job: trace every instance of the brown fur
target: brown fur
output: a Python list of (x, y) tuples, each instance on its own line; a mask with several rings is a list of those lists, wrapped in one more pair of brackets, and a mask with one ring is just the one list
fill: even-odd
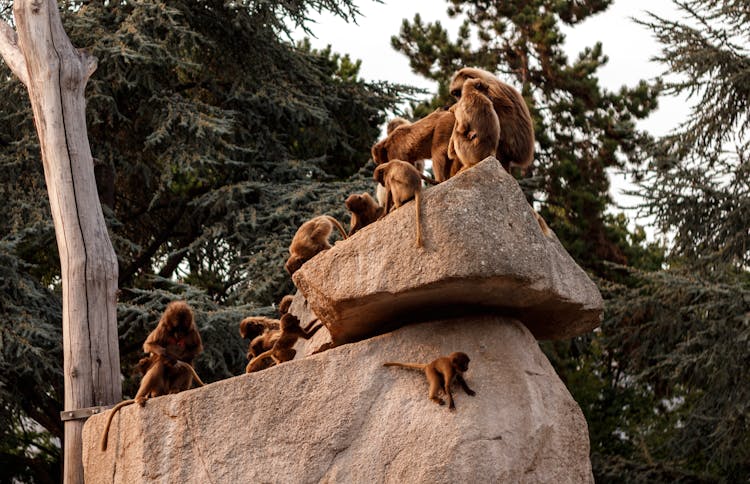
[(463, 373), (467, 371), (470, 360), (468, 356), (462, 352), (454, 352), (446, 357), (440, 357), (427, 364), (408, 363), (390, 362), (384, 363), (384, 366), (393, 366), (423, 370), (429, 384), (429, 398), (442, 406), (445, 402), (438, 395), (441, 388), (448, 397), (449, 405), (449, 409), (456, 409), (450, 387), (454, 379), (459, 383), (468, 395), (474, 396), (475, 392), (469, 388), (463, 377)]
[(291, 305), (293, 301), (294, 297), (293, 295), (285, 295), (280, 301), (278, 305), (278, 309), (280, 317), (289, 312)]
[(294, 315), (287, 313), (280, 319), (281, 332), (279, 337), (270, 349), (259, 354), (252, 359), (248, 364), (246, 368), (246, 373), (255, 372), (262, 368), (263, 360), (270, 357), (277, 364), (292, 360), (296, 354), (296, 350), (293, 347), (299, 338), (309, 339), (322, 327), (322, 323), (319, 322), (307, 331), (301, 328), (299, 319)]
[(479, 79), (469, 79), (463, 84), (462, 95), (454, 110), (456, 121), (449, 145), (449, 157), (460, 162), (462, 166), (461, 171), (477, 164), (489, 156), (495, 155), (500, 135), (500, 125), (492, 103), (488, 96), (488, 85)]
[(532, 163), (534, 154), (534, 135), (533, 124), (529, 110), (523, 98), (519, 92), (508, 84), (502, 82), (489, 72), (481, 69), (473, 68), (462, 68), (454, 74), (450, 86), (450, 93), (457, 98), (461, 97), (463, 84), (468, 79), (480, 79), (488, 85), (489, 91), (489, 96), (493, 103), (500, 125), (500, 137), (496, 152), (496, 156), (507, 170), (511, 164), (524, 168)]
[(292, 275), (306, 262), (319, 253), (332, 247), (329, 242), (329, 238), (335, 226), (338, 229), (344, 239), (348, 238), (346, 232), (341, 224), (335, 218), (325, 215), (315, 217), (301, 225), (293, 238), (289, 248), (290, 256), (285, 265), (287, 272)]
[(242, 338), (251, 340), (248, 346), (247, 358), (250, 359), (270, 348), (278, 337), (280, 324), (279, 320), (260, 316), (253, 316), (245, 318), (241, 321), (239, 330)]
[(439, 109), (417, 121), (408, 125), (404, 124), (395, 129), (384, 139), (375, 144), (371, 151), (374, 162), (379, 165), (397, 159), (413, 164), (428, 158), (432, 160), (434, 177), (437, 182), (441, 182), (447, 179), (450, 171), (450, 161), (448, 157), (448, 144), (452, 132), (455, 119), (452, 111)]
[(358, 231), (379, 219), (384, 212), (383, 208), (366, 192), (361, 194), (352, 194), (346, 199), (345, 204), (347, 208), (351, 213), (350, 229), (348, 235), (350, 237)]
[(416, 218), (415, 217), (416, 229), (416, 243), (417, 247), (423, 247), (423, 243), (420, 219), (420, 212), (422, 185), (420, 175), (411, 164), (400, 160), (392, 160), (388, 162), (377, 166), (374, 172), (374, 179), (386, 188), (386, 200), (384, 206), (383, 216), (392, 210), (399, 207), (404, 203), (414, 198), (415, 202)]
[(194, 321), (193, 311), (185, 301), (174, 301), (168, 305), (157, 326), (148, 336), (143, 346), (143, 351), (151, 354), (147, 357), (141, 359), (136, 366), (143, 375), (139, 389), (134, 399), (121, 402), (113, 408), (109, 415), (101, 441), (101, 450), (106, 450), (109, 430), (113, 417), (120, 408), (135, 403), (143, 406), (148, 398), (175, 393), (190, 389), (194, 381), (200, 386), (204, 385), (192, 366), (193, 360), (203, 349), (201, 338)]

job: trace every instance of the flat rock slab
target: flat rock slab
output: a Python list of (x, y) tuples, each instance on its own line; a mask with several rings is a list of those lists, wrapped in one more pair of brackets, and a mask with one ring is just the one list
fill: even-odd
[[(478, 317), (411, 325), (385, 335), (336, 348), (314, 356), (282, 364), (260, 372), (220, 381), (202, 388), (149, 400), (145, 407), (127, 406), (113, 420), (107, 452), (101, 452), (97, 445), (108, 414), (95, 415), (86, 422), (82, 441), (86, 483), (178, 482), (183, 483), (239, 483), (262, 482), (287, 483), (356, 483), (360, 482), (409, 483), (495, 482), (575, 484), (592, 482), (587, 425), (581, 411), (523, 323), (496, 316)], [(384, 361), (425, 362), (454, 351), (465, 351), (472, 359), (465, 379), (477, 395), (471, 398), (455, 384), (454, 395), (457, 409), (453, 412), (428, 400), (428, 386), (423, 373), (414, 370), (382, 367)]]
[(450, 314), (498, 313), (521, 319), (538, 339), (564, 339), (590, 331), (600, 324), (603, 302), (597, 287), (566, 251), (555, 236), (545, 237), (516, 180), (504, 170), (496, 159), (490, 157), (474, 167), (424, 192), (421, 215), (425, 248), (415, 246), (415, 209), (412, 201), (312, 259), (294, 274), (293, 280), (313, 311), (328, 328), (335, 343), (355, 341), (394, 329), (399, 320), (425, 320)]

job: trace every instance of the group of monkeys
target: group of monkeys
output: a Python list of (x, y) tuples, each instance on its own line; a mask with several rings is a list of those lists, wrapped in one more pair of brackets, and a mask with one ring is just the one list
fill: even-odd
[[(488, 72), (474, 68), (463, 68), (454, 73), (449, 90), (458, 101), (450, 108), (440, 109), (413, 123), (397, 117), (388, 124), (386, 138), (372, 146), (372, 157), (377, 166), (373, 178), (378, 182), (377, 201), (367, 193), (349, 195), (345, 203), (352, 216), (348, 233), (337, 220), (327, 215), (318, 216), (302, 224), (292, 239), (285, 267), (291, 276), (306, 262), (322, 251), (330, 249), (329, 239), (335, 227), (346, 239), (364, 227), (382, 218), (411, 199), (416, 199), (416, 244), (423, 247), (419, 216), (422, 181), (436, 185), (477, 164), (488, 156), (495, 156), (507, 171), (512, 164), (524, 168), (532, 162), (534, 149), (534, 133), (530, 113), (520, 93)], [(191, 307), (182, 301), (175, 301), (168, 305), (157, 326), (147, 337), (142, 349), (150, 355), (139, 360), (137, 368), (143, 376), (135, 399), (120, 402), (110, 412), (101, 441), (101, 449), (106, 451), (109, 428), (113, 417), (120, 408), (133, 403), (143, 406), (148, 398), (180, 392), (191, 388), (193, 384), (204, 385), (194, 370), (193, 359), (204, 350)], [(298, 318), (289, 312), (293, 296), (287, 295), (279, 303), (280, 320), (256, 316), (243, 319), (240, 325), (240, 336), (249, 339), (247, 373), (292, 360), (297, 352), (293, 347), (299, 338), (309, 339), (323, 326), (319, 320), (304, 330)], [(475, 395), (462, 376), (468, 369), (470, 359), (465, 353), (455, 352), (426, 364), (389, 362), (383, 365), (417, 369), (424, 372), (429, 384), (429, 398), (442, 406), (445, 402), (438, 396), (441, 390), (447, 395), (450, 410), (455, 408), (450, 386), (456, 380), (468, 395)], [(425, 159), (432, 159), (434, 179), (423, 175)], [(543, 220), (534, 212), (545, 236), (549, 230)]]
[[(450, 87), (450, 93), (458, 99), (451, 107), (439, 109), (413, 123), (401, 118), (395, 118), (388, 123), (387, 136), (372, 147), (371, 154), (376, 166), (373, 177), (378, 184), (377, 201), (369, 193), (351, 194), (344, 203), (352, 215), (348, 233), (338, 221), (327, 215), (318, 216), (302, 224), (293, 238), (285, 268), (291, 275), (316, 254), (330, 248), (329, 238), (335, 227), (345, 239), (368, 225), (382, 218), (411, 199), (415, 200), (416, 246), (424, 246), (420, 222), (420, 207), (423, 182), (438, 184), (475, 165), (489, 156), (495, 156), (507, 171), (511, 165), (524, 169), (532, 163), (534, 152), (534, 131), (530, 112), (521, 94), (514, 88), (496, 78), (492, 73), (476, 68), (462, 68), (453, 75)], [(423, 172), (425, 159), (431, 159), (434, 178), (426, 177)], [(542, 218), (532, 210), (545, 236), (551, 236), (549, 228)]]

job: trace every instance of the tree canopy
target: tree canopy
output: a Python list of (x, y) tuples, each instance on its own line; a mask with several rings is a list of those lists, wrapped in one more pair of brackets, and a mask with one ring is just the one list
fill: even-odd
[[(87, 119), (98, 187), (120, 268), (118, 317), (125, 395), (134, 395), (137, 382), (130, 370), (141, 354), (141, 344), (170, 299), (187, 299), (195, 309), (207, 351), (197, 361), (198, 372), (209, 381), (242, 373), (246, 361), (237, 323), (248, 314), (270, 314), (273, 304), (293, 288), (283, 266), (291, 236), (305, 219), (324, 212), (340, 217), (345, 213), (343, 202), (348, 193), (368, 185), (369, 148), (379, 135), (386, 113), (413, 90), (384, 82), (365, 82), (358, 76), (359, 62), (326, 49), (314, 50), (307, 41), (291, 41), (292, 29), (309, 29), (309, 15), (323, 9), (350, 20), (359, 13), (351, 0), (311, 0), (284, 2), (154, 2), (61, 2), (64, 26), (74, 46), (88, 49), (100, 62), (87, 87)], [(0, 193), (7, 202), (0, 218), (0, 258), (4, 260), (0, 297), (0, 404), (3, 408), (0, 453), (4, 477), (51, 483), (59, 479), (59, 446), (49, 439), (63, 436), (58, 414), (62, 406), (60, 306), (60, 270), (37, 138), (25, 88), (2, 63), (0, 73)], [(12, 21), (9, 1), (0, 1), (2, 18)]]

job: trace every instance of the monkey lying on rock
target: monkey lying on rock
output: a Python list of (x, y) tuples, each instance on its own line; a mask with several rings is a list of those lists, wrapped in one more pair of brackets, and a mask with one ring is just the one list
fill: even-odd
[(469, 388), (462, 374), (467, 371), (470, 360), (467, 354), (460, 352), (454, 352), (446, 357), (440, 357), (427, 364), (410, 363), (388, 362), (384, 363), (385, 367), (392, 366), (422, 370), (424, 372), (429, 384), (429, 398), (439, 404), (444, 406), (445, 402), (438, 395), (441, 387), (448, 398), (449, 404), (449, 409), (456, 409), (450, 387), (454, 379), (459, 383), (468, 395), (474, 396), (475, 392)]

